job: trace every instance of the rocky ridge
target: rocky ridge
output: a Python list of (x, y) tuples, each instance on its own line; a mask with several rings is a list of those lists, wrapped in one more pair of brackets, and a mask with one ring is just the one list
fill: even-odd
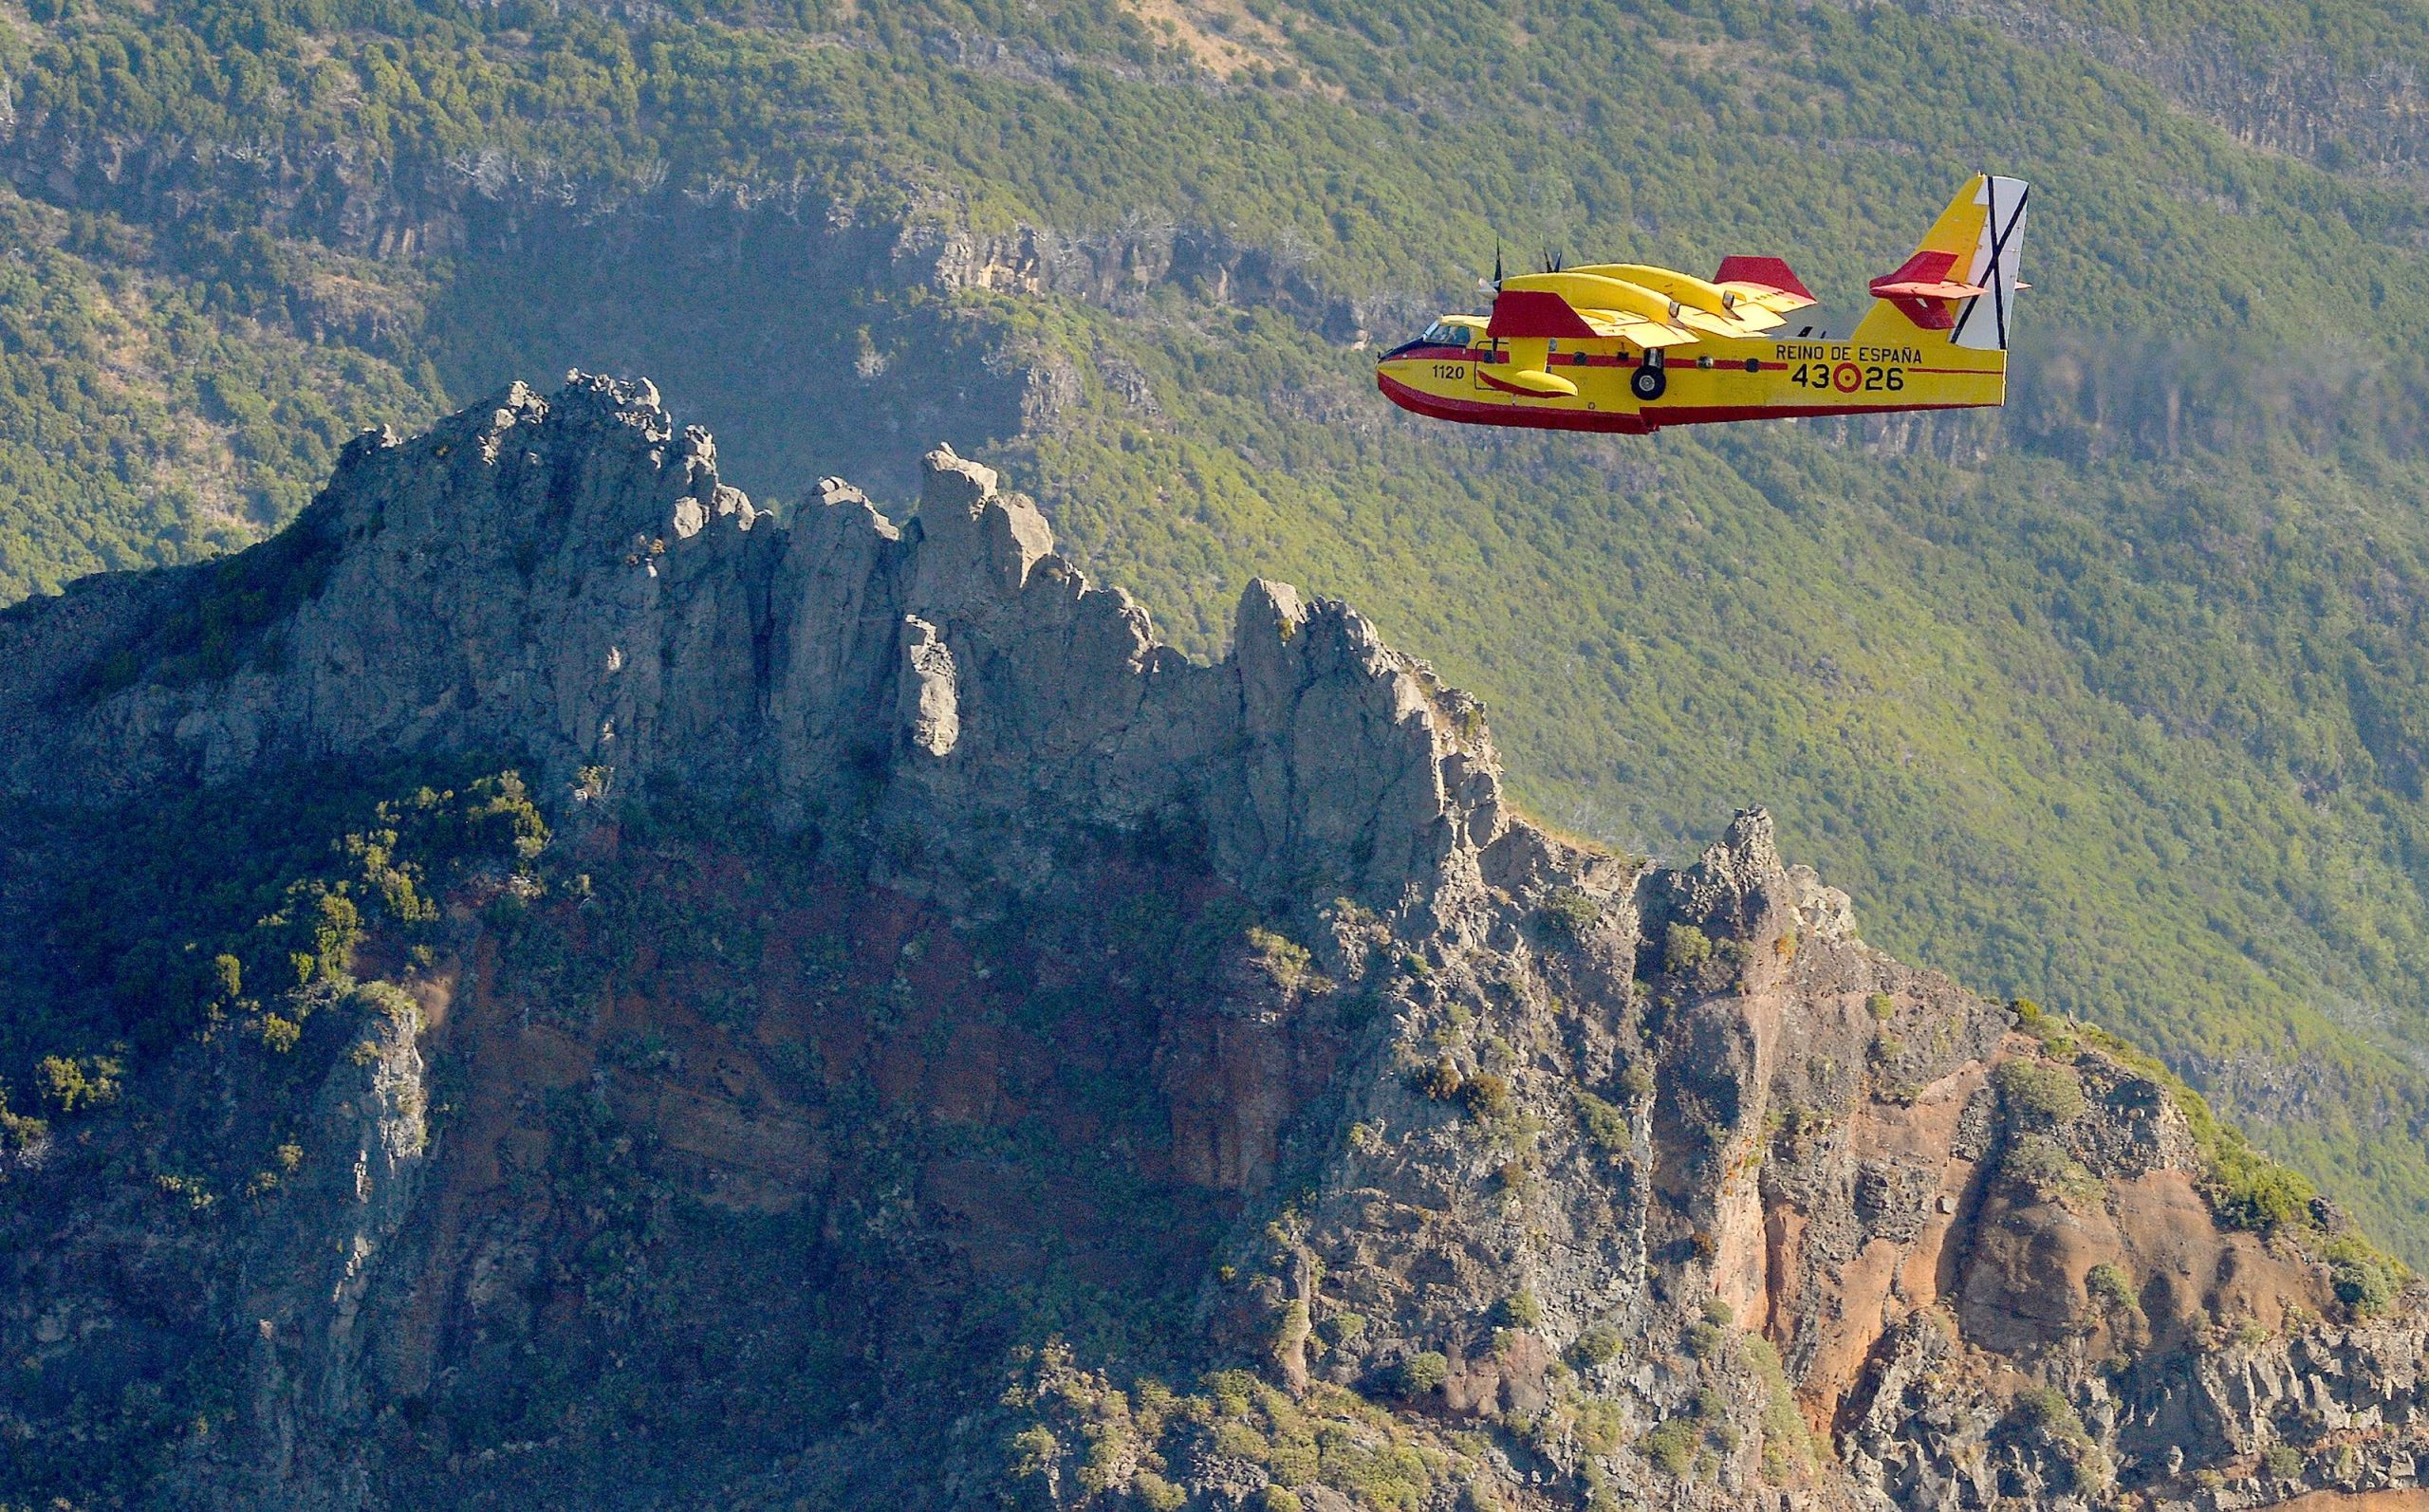
[[(889, 774), (871, 821), (1015, 885), (1056, 832), (1198, 821), (1216, 865), (1252, 894), (1308, 889), (1443, 919), (1546, 842), (1511, 821), (1479, 705), (1396, 652), (1351, 608), (1260, 581), (1242, 598), (1233, 655), (1206, 668), (1156, 642), (1145, 613), (1121, 589), (1098, 589), (1059, 555), (1038, 507), (945, 448), (930, 453), (917, 519), (898, 527), (848, 485), (830, 478), (789, 528), (776, 528), (718, 474), (714, 441), (698, 427), (677, 428), (647, 385), (581, 378), (547, 398), (519, 384), (410, 441), (378, 431), (349, 446), (328, 489), (262, 565), (277, 582), (232, 581), (200, 571), (99, 580), (0, 621), (0, 649), (30, 673), (1, 691), (0, 785), (100, 798), (190, 776), (213, 784), (286, 764), (427, 749), (523, 750), (554, 792), (667, 784), (723, 802), (751, 792), (787, 827), (828, 818), (849, 803), (848, 773)], [(229, 630), (226, 600), (304, 593), (277, 624)], [(197, 636), (242, 664), (209, 681), (180, 672)], [(94, 670), (115, 660), (133, 685), (91, 698)], [(982, 855), (962, 839), (984, 823), (992, 836)]]
[[(1157, 643), (1143, 610), (1061, 559), (1040, 509), (946, 448), (929, 453), (918, 514), (897, 524), (838, 480), (781, 523), (720, 477), (713, 439), (668, 417), (648, 385), (578, 377), (549, 396), (517, 386), (413, 439), (368, 433), (288, 533), (226, 564), (93, 581), (0, 618), (0, 789), (50, 811), (93, 811), (405, 756), (510, 754), (554, 825), (564, 871), (476, 876), (405, 946), (402, 924), (297, 990), (364, 1024), (307, 1098), (286, 1187), (171, 1240), (145, 1189), (48, 1228), (41, 1204), (147, 1134), (103, 1112), (16, 1166), (0, 1343), (72, 1376), (77, 1348), (185, 1320), (243, 1384), (138, 1502), (371, 1507), (446, 1491), (505, 1503), (1287, 1506), (2093, 1506), (2420, 1505), (2429, 1314), (2329, 1208), (2253, 1207), (2250, 1170), (2164, 1071), (2095, 1032), (1981, 999), (1863, 944), (1848, 898), (1780, 857), (1760, 810), (1678, 870), (1555, 839), (1511, 811), (1480, 709), (1342, 604), (1252, 583), (1226, 658), (1199, 665)], [(580, 1395), (506, 1438), (479, 1421), (601, 1336), (621, 1355), (673, 1347), (753, 1449), (714, 1490), (593, 1476), (621, 1435), (669, 1431), (662, 1407), (585, 1429)], [(1122, 1346), (1028, 1314), (982, 1325), (980, 1299), (1133, 1239), (1150, 1213), (1169, 1248), (1090, 1276), (1152, 1319)], [(830, 1409), (778, 1411), (747, 1359), (835, 1339), (860, 1352)], [(649, 841), (638, 804), (807, 846), (783, 887), (747, 879), (773, 840)], [(724, 1305), (766, 1318), (750, 1348), (704, 1362), (680, 1349)], [(24, 1406), (0, 1421), (11, 1455), (85, 1431)], [(651, 1269), (685, 1276), (684, 1305), (656, 1315), (616, 1300)], [(609, 1240), (634, 1246), (621, 1292), (577, 1280)], [(661, 1218), (615, 1227), (639, 1160)], [(1131, 1182), (1142, 1208), (1090, 1206)], [(768, 1286), (822, 1300), (798, 1317)]]

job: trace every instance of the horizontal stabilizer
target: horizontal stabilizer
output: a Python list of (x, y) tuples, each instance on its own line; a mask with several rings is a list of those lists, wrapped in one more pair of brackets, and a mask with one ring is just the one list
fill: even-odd
[(1937, 300), (1950, 300), (1978, 296), (1988, 291), (1983, 286), (1951, 280), (1948, 276), (1958, 255), (1952, 251), (1920, 250), (1898, 269), (1873, 280), (1869, 287), (1874, 297)]
[(1486, 334), (1493, 340), (1541, 338), (1559, 340), (1593, 340), (1597, 334), (1559, 294), (1543, 290), (1507, 289), (1497, 295)]

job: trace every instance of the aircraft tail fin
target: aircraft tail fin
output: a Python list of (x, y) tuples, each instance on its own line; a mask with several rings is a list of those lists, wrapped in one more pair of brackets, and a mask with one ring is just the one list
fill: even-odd
[(1903, 265), (1871, 282), (1876, 303), (1855, 332), (1857, 340), (1913, 340), (1920, 333), (1942, 333), (1952, 344), (1982, 350), (2005, 350), (2009, 345), (2017, 291), (2028, 286), (2016, 279), (2030, 187), (2021, 179), (1978, 174), (1967, 181)]

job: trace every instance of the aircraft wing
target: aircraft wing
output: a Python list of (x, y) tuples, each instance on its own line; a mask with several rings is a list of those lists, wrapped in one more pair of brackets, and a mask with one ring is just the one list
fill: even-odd
[[(1653, 319), (1641, 312), (1645, 300), (1631, 299), (1640, 308), (1615, 308), (1592, 299), (1597, 291), (1585, 282), (1570, 282), (1552, 287), (1540, 286), (1550, 279), (1566, 276), (1538, 274), (1507, 280), (1493, 305), (1486, 335), (1495, 339), (1583, 340), (1616, 337), (1648, 349), (1688, 343), (1699, 339), (1693, 330), (1665, 319)], [(1665, 304), (1656, 303), (1650, 307), (1666, 309)], [(1618, 291), (1603, 291), (1607, 300)]]
[[(1620, 338), (1643, 347), (1676, 347), (1697, 339), (1695, 332), (1669, 321), (1654, 321), (1637, 310), (1622, 310), (1599, 304), (1572, 304), (1552, 288), (1517, 288), (1518, 279), (1507, 279), (1493, 302), (1493, 316), (1483, 333), (1498, 340), (1592, 340), (1596, 338)], [(1543, 282), (1544, 274), (1527, 274), (1530, 282)], [(1591, 297), (1591, 289), (1571, 286)]]
[(1576, 271), (1622, 281), (1634, 286), (1648, 289), (1668, 302), (1671, 323), (1707, 335), (1730, 338), (1750, 337), (1782, 324), (1782, 316), (1731, 288), (1688, 274), (1649, 265), (1593, 265)]
[(1557, 299), (1575, 312), (1589, 312), (1608, 328), (1597, 334), (1615, 335), (1645, 347), (1678, 345), (1699, 339), (1694, 325), (1683, 318), (1689, 312), (1658, 289), (1600, 272), (1582, 269), (1525, 274), (1504, 280), (1502, 298)]
[(1485, 334), (1493, 340), (1519, 339), (1589, 340), (1606, 333), (1596, 330), (1569, 302), (1551, 290), (1505, 286), (1497, 294)]
[(1694, 332), (1614, 311), (1590, 310), (1582, 312), (1592, 322), (1608, 324), (1610, 329), (1605, 333), (1629, 341), (1643, 349), (1662, 348), (1692, 343), (1700, 339)]
[(1742, 304), (1751, 304), (1779, 316), (1817, 304), (1817, 300), (1782, 258), (1761, 256), (1734, 255), (1724, 258), (1712, 283), (1735, 294)]
[(1736, 255), (1726, 259), (1713, 281), (1649, 265), (1607, 264), (1516, 275), (1503, 280), (1489, 335), (1577, 340), (1590, 335), (1621, 338), (1647, 349), (1689, 344), (1709, 337), (1746, 339), (1780, 326), (1786, 313), (1818, 303), (1783, 259)]

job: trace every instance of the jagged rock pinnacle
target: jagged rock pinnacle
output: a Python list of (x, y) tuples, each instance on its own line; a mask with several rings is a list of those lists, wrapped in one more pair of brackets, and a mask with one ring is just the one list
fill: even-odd
[[(417, 750), (521, 749), (553, 796), (585, 769), (611, 768), (622, 792), (671, 783), (700, 796), (765, 794), (779, 823), (807, 823), (838, 810), (850, 773), (887, 772), (878, 822), (914, 825), (949, 853), (985, 818), (1014, 837), (1080, 821), (1120, 828), (1188, 815), (1224, 873), (1253, 892), (1354, 896), (1388, 912), (1479, 895), (1487, 869), (1550, 853), (1510, 844), (1498, 766), (1475, 710), (1345, 605), (1258, 580), (1242, 596), (1237, 644), (1225, 661), (1198, 666), (1155, 640), (1145, 610), (1058, 556), (1045, 514), (989, 470), (941, 445), (928, 454), (917, 518), (899, 527), (845, 482), (825, 478), (789, 529), (778, 529), (720, 474), (714, 437), (667, 415), (653, 385), (576, 373), (549, 396), (518, 383), (410, 438), (368, 431), (346, 448), (328, 489), (283, 536), (223, 566), (106, 581), (0, 620), (0, 654), (55, 673), (0, 691), (12, 718), (0, 741), (0, 785), (110, 795), (191, 777), (216, 784), (280, 763)], [(155, 629), (234, 572), (284, 607), (199, 678)], [(981, 872), (1015, 876), (1037, 862), (1016, 840), (968, 857)], [(110, 659), (135, 674), (98, 696), (68, 697)]]

